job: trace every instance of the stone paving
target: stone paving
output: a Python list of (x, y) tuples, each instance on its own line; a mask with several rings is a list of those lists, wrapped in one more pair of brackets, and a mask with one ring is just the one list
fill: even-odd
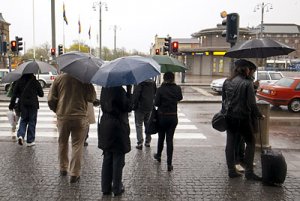
[[(125, 200), (148, 201), (165, 200), (169, 201), (178, 200), (231, 200), (265, 200), (275, 201), (288, 200), (295, 201), (300, 200), (300, 183), (299, 164), (293, 164), (293, 160), (300, 156), (300, 150), (283, 150), (288, 163), (288, 174), (285, 182), (282, 187), (273, 187), (265, 186), (258, 182), (247, 181), (245, 178), (229, 179), (227, 175), (224, 150), (224, 147), (219, 147), (191, 146), (181, 145), (180, 141), (175, 143), (173, 166), (175, 167), (173, 172), (168, 172), (166, 162), (166, 152), (163, 153), (161, 165), (151, 158), (156, 149), (155, 142), (152, 143), (152, 147), (144, 149), (140, 151), (133, 148), (131, 152), (126, 155), (126, 163), (123, 177), (125, 188), (125, 193), (120, 197), (102, 196), (100, 183), (101, 177), (102, 151), (96, 147), (96, 142), (91, 142), (89, 146), (85, 148), (84, 155), (84, 160), (80, 182), (76, 184), (69, 184), (69, 177), (60, 177), (58, 167), (57, 142), (54, 138), (37, 141), (37, 145), (33, 147), (21, 146), (7, 138), (0, 138), (0, 145), (1, 160), (0, 167), (0, 200), (14, 201), (67, 200)], [(257, 153), (255, 160), (257, 164), (255, 171), (261, 175), (259, 153)]]

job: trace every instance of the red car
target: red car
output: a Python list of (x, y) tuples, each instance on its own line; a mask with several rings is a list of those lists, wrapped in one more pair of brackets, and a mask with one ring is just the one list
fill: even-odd
[(296, 112), (300, 112), (300, 77), (293, 78), (285, 77), (273, 84), (268, 85), (264, 85), (259, 88), (257, 92), (257, 99), (266, 101), (275, 106), (278, 106), (283, 105), (288, 106), (289, 111)]

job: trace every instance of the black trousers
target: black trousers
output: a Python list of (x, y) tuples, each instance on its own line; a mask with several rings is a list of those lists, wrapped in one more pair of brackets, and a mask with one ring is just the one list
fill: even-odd
[(112, 192), (116, 194), (116, 193), (120, 193), (122, 188), (123, 188), (122, 179), (122, 174), (123, 168), (125, 165), (125, 154), (118, 152), (111, 152), (105, 151), (104, 154), (103, 162), (102, 167), (102, 181), (101, 179), (102, 192), (105, 193)]
[(167, 163), (168, 165), (172, 165), (173, 151), (173, 142), (174, 134), (178, 121), (177, 115), (160, 115), (159, 118), (159, 127), (160, 131), (158, 133), (158, 141), (157, 154), (160, 158), (164, 145), (164, 141), (166, 137), (167, 151)]
[(250, 121), (247, 119), (240, 119), (228, 117), (227, 120), (228, 127), (227, 132), (227, 136), (226, 147), (225, 151), (227, 164), (229, 170), (233, 170), (235, 169), (236, 155), (236, 151), (242, 136), (246, 144), (244, 160), (246, 172), (247, 173), (253, 172), (253, 163), (255, 151), (255, 137), (253, 132), (253, 128)]

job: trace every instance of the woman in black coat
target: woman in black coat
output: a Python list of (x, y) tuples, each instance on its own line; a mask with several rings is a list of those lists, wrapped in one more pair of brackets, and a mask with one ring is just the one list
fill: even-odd
[(129, 134), (130, 134), (130, 129), (129, 125), (128, 114), (131, 110), (131, 98), (130, 89), (131, 88), (127, 87), (127, 94), (123, 88), (120, 86), (118, 87), (102, 88), (100, 101), (101, 107), (103, 113), (101, 117), (100, 123), (98, 126), (98, 147), (103, 150), (103, 155), (104, 155), (102, 167), (102, 182), (101, 180), (102, 191), (104, 195), (110, 195), (112, 191), (115, 196), (121, 195), (124, 191), (122, 182), (122, 171), (125, 164), (125, 154), (129, 152), (131, 149)]
[(43, 98), (44, 94), (42, 87), (36, 78), (33, 74), (24, 74), (16, 83), (13, 92), (9, 107), (10, 110), (12, 110), (16, 107), (16, 103), (18, 103), (18, 108), (21, 113), (21, 118), (18, 132), (17, 133), (18, 140), (18, 144), (23, 145), (23, 141), (25, 137), (27, 131), (27, 146), (35, 146), (35, 133), (37, 120), (37, 116), (39, 105), (38, 96)]
[(173, 139), (175, 130), (178, 123), (177, 110), (177, 104), (182, 98), (182, 92), (180, 87), (174, 83), (175, 75), (171, 72), (166, 72), (164, 75), (164, 81), (161, 86), (157, 90), (155, 98), (155, 104), (158, 108), (158, 119), (159, 123), (158, 142), (157, 152), (153, 157), (159, 162), (161, 162), (161, 154), (163, 149), (164, 143), (166, 137), (167, 149), (167, 168), (169, 172), (173, 170), (172, 162), (173, 150)]

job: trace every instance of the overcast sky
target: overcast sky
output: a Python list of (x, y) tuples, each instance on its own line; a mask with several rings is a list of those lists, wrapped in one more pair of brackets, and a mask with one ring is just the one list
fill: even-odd
[[(190, 38), (192, 33), (208, 28), (212, 28), (222, 21), (219, 13), (224, 10), (228, 13), (235, 12), (239, 13), (240, 17), (240, 27), (255, 26), (259, 25), (261, 20), (261, 10), (254, 12), (254, 7), (263, 2), (255, 0), (105, 0), (109, 11), (105, 11), (104, 5), (102, 8), (102, 46), (106, 46), (112, 50), (114, 46), (114, 35), (113, 26), (117, 25), (117, 48), (126, 48), (126, 50), (136, 50), (148, 53), (152, 43), (156, 34), (160, 37), (164, 37), (168, 34), (174, 38)], [(0, 11), (6, 21), (10, 23), (10, 38), (13, 39), (16, 35), (22, 37), (26, 44), (26, 48), (31, 48), (33, 45), (33, 12), (35, 16), (35, 41), (36, 47), (46, 42), (51, 45), (52, 40), (51, 35), (51, 0), (34, 0), (34, 13), (33, 10), (33, 0), (0, 0)], [(99, 5), (95, 12), (92, 7), (95, 0), (56, 0), (56, 44), (63, 44), (63, 1), (65, 4), (66, 14), (69, 24), (64, 26), (66, 48), (70, 46), (74, 40), (80, 40), (93, 47), (98, 47), (97, 37), (99, 33)], [(294, 23), (300, 25), (300, 0), (269, 0), (264, 3), (272, 3), (273, 9), (264, 13), (264, 23)], [(78, 21), (79, 17), (83, 31), (78, 35)], [(91, 25), (91, 40), (89, 40), (88, 31)]]

